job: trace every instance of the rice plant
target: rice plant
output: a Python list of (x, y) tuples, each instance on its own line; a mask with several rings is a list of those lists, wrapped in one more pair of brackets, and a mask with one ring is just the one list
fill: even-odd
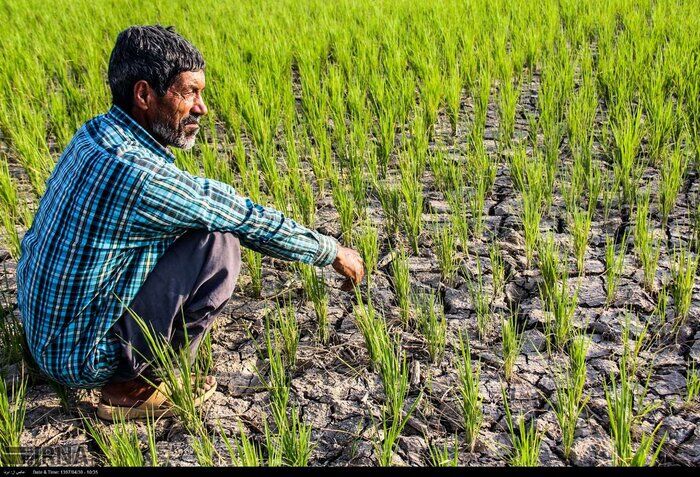
[(605, 398), (607, 403), (607, 412), (610, 424), (610, 435), (613, 448), (613, 465), (620, 466), (635, 466), (654, 465), (665, 440), (665, 434), (655, 446), (655, 438), (661, 423), (650, 433), (640, 432), (636, 449), (633, 440), (633, 436), (641, 419), (656, 407), (652, 404), (644, 404), (651, 374), (651, 367), (642, 383), (636, 376), (638, 369), (638, 353), (642, 346), (644, 334), (640, 335), (635, 344), (634, 348), (630, 348), (629, 331), (629, 315), (622, 333), (623, 349), (618, 364), (619, 372), (617, 377), (611, 376), (604, 383)]
[(516, 424), (513, 419), (510, 408), (505, 388), (502, 387), (502, 396), (504, 404), (506, 422), (510, 436), (511, 443), (513, 447), (509, 457), (509, 465), (517, 467), (531, 467), (540, 465), (540, 452), (542, 437), (534, 422), (526, 423), (524, 416), (519, 416)]
[(508, 318), (502, 319), (502, 354), (505, 380), (510, 381), (512, 374), (514, 364), (522, 348), (522, 331), (519, 330), (517, 312), (512, 310), (509, 314)]
[(356, 323), (364, 338), (371, 362), (376, 371), (379, 367), (382, 354), (390, 342), (390, 338), (386, 324), (383, 318), (375, 309), (371, 301), (364, 303), (358, 291), (356, 290), (357, 303), (354, 310), (354, 315)]
[(655, 277), (661, 250), (661, 240), (654, 236), (653, 230), (650, 226), (649, 221), (649, 192), (644, 192), (639, 195), (637, 202), (637, 207), (634, 226), (634, 244), (637, 255), (641, 263), (644, 277), (644, 285), (647, 290), (653, 290)]
[(312, 265), (299, 264), (298, 268), (301, 274), (303, 287), (306, 297), (311, 300), (318, 323), (318, 338), (321, 343), (327, 343), (329, 336), (328, 312), (329, 296), (328, 288), (323, 278)]
[(228, 437), (219, 424), (219, 433), (230, 458), (232, 465), (243, 467), (258, 467), (263, 465), (264, 459), (260, 446), (247, 436), (240, 421), (238, 435), (234, 435), (232, 439)]
[(687, 368), (686, 375), (686, 390), (685, 401), (689, 403), (695, 400), (700, 394), (700, 370), (696, 369), (695, 362), (692, 362), (690, 366)]
[(571, 341), (569, 349), (569, 359), (567, 365), (555, 374), (555, 390), (554, 401), (547, 399), (554, 412), (561, 431), (562, 447), (564, 455), (568, 460), (570, 456), (578, 420), (590, 397), (583, 395), (586, 377), (586, 368), (585, 361), (588, 343), (587, 339), (584, 335), (580, 335)]
[(493, 240), (489, 245), (489, 256), (492, 274), (492, 280), (494, 292), (494, 296), (497, 296), (503, 292), (505, 288), (506, 277), (505, 262), (501, 251), (497, 241)]
[(122, 414), (116, 412), (114, 423), (108, 428), (88, 418), (83, 417), (83, 422), (86, 432), (95, 442), (103, 455), (104, 465), (115, 467), (142, 467), (146, 465), (157, 466), (157, 452), (155, 448), (154, 424), (151, 417), (147, 417), (146, 433), (148, 453), (151, 462), (148, 462), (143, 453), (138, 431), (135, 425), (127, 422)]
[(400, 310), (401, 318), (404, 325), (407, 326), (409, 322), (411, 309), (410, 291), (411, 287), (410, 282), (410, 274), (407, 256), (403, 248), (399, 248), (395, 257), (391, 263), (392, 281), (397, 304)]
[(10, 387), (4, 377), (0, 377), (0, 466), (18, 466), (22, 464), (22, 457), (18, 450), (21, 444), (20, 438), (25, 425), (27, 380), (23, 375), (19, 381), (14, 381)]
[(522, 190), (522, 201), (523, 205), (522, 209), (521, 220), (523, 228), (525, 245), (525, 253), (527, 265), (530, 266), (538, 242), (540, 238), (540, 233), (539, 228), (542, 216), (541, 213), (541, 191), (529, 189)]
[(605, 273), (606, 278), (605, 282), (606, 290), (606, 305), (608, 306), (614, 301), (615, 295), (623, 269), (627, 245), (627, 233), (625, 232), (620, 243), (620, 247), (618, 251), (615, 250), (615, 242), (613, 236), (606, 236), (605, 253), (605, 260), (606, 264)]
[(480, 362), (472, 367), (471, 352), (468, 336), (465, 341), (460, 330), (459, 336), (460, 344), (457, 367), (458, 373), (458, 387), (460, 395), (460, 405), (464, 424), (465, 434), (465, 439), (468, 446), (473, 451), (483, 420), (483, 399), (479, 392), (480, 374)]
[(570, 214), (570, 221), (571, 233), (574, 255), (576, 258), (579, 275), (584, 275), (584, 262), (591, 228), (592, 218), (590, 210), (586, 210), (575, 207)]
[(446, 441), (441, 447), (432, 443), (428, 446), (430, 458), (430, 465), (434, 467), (458, 467), (458, 448), (457, 437), (455, 436), (454, 442), (451, 451)]
[(416, 305), (416, 327), (425, 339), (430, 357), (433, 362), (439, 362), (445, 350), (446, 342), (446, 330), (447, 324), (444, 311), (444, 307), (439, 298), (433, 292), (424, 292), (416, 295), (413, 301)]
[(379, 257), (379, 234), (377, 229), (368, 222), (360, 228), (356, 234), (355, 242), (359, 252), (363, 260), (366, 272), (366, 276), (368, 291), (371, 287), (372, 277), (376, 270)]
[(568, 278), (565, 272), (560, 282), (554, 286), (548, 295), (542, 297), (544, 305), (544, 308), (549, 316), (545, 326), (549, 344), (553, 343), (557, 348), (561, 349), (569, 342), (573, 328), (573, 319), (578, 303), (578, 287), (571, 295), (568, 285)]
[(455, 246), (455, 237), (451, 226), (447, 225), (443, 225), (436, 230), (434, 237), (434, 242), (436, 245), (436, 252), (438, 260), (438, 264), (443, 281), (447, 284), (452, 284), (458, 269), (458, 264)]
[(674, 206), (683, 183), (685, 173), (689, 159), (680, 146), (676, 146), (671, 153), (665, 155), (662, 161), (660, 170), (658, 199), (660, 212), (662, 220), (662, 227), (666, 227), (669, 216)]
[(339, 221), (343, 239), (347, 241), (352, 239), (352, 232), (353, 226), (357, 212), (355, 203), (349, 190), (344, 184), (338, 184), (333, 187), (332, 194), (335, 207), (339, 215)]
[(250, 278), (250, 292), (252, 297), (257, 298), (261, 297), (262, 285), (262, 255), (248, 248), (243, 248), (242, 252), (243, 260), (247, 267)]
[(692, 299), (692, 295), (698, 268), (700, 261), (700, 256), (696, 255), (694, 256), (684, 248), (680, 248), (680, 250), (674, 250), (671, 271), (671, 283), (670, 290), (673, 297), (676, 310), (676, 318), (679, 322), (687, 318), (689, 312)]
[[(210, 441), (203, 421), (201, 408), (195, 404), (199, 392), (203, 387), (205, 378), (209, 373), (209, 369), (202, 367), (203, 363), (190, 354), (190, 339), (183, 324), (184, 339), (179, 348), (175, 348), (163, 335), (155, 332), (149, 324), (125, 305), (131, 316), (143, 334), (153, 359), (152, 364), (154, 373), (165, 385), (163, 392), (172, 406), (175, 413), (188, 431), (201, 442), (203, 451), (213, 451), (213, 445)], [(195, 379), (187, 379), (192, 375)], [(151, 386), (156, 384), (150, 381)]]
[(419, 254), (419, 239), (423, 226), (422, 214), (423, 210), (423, 196), (422, 187), (417, 177), (410, 174), (402, 174), (401, 181), (401, 191), (404, 202), (404, 218), (403, 223), (405, 232), (414, 253)]
[(294, 307), (290, 302), (282, 307), (278, 303), (275, 312), (275, 326), (279, 333), (282, 341), (286, 365), (293, 370), (296, 366), (297, 352), (300, 336), (300, 332), (297, 321)]
[(477, 262), (477, 276), (468, 280), (467, 286), (471, 302), (476, 314), (476, 321), (480, 336), (485, 336), (489, 329), (490, 325), (490, 313), (491, 315), (490, 299), (486, 290), (484, 283), (480, 262)]

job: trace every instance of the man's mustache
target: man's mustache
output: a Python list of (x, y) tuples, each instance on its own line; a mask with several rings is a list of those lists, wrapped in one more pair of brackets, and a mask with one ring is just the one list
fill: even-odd
[(199, 116), (190, 115), (182, 120), (180, 124), (182, 128), (183, 127), (193, 124), (199, 125)]

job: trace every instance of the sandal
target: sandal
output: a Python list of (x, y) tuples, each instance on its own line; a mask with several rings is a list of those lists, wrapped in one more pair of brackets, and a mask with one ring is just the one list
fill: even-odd
[[(122, 419), (127, 420), (164, 417), (171, 417), (174, 413), (174, 407), (167, 397), (168, 390), (166, 382), (161, 382), (149, 397), (144, 401), (130, 407), (114, 405), (101, 400), (98, 405), (97, 414), (100, 418), (112, 422), (116, 419)], [(210, 376), (211, 382), (210, 388), (206, 389), (202, 386), (198, 387), (196, 391), (197, 395), (194, 402), (195, 406), (199, 406), (213, 396), (217, 386), (217, 382), (214, 376)], [(192, 384), (194, 385), (195, 381), (195, 374), (190, 374)]]

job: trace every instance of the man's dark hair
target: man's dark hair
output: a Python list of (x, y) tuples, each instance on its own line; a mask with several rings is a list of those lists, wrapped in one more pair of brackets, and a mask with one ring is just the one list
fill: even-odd
[(204, 70), (205, 63), (201, 54), (191, 43), (175, 32), (174, 27), (153, 26), (133, 26), (119, 33), (115, 46), (110, 56), (108, 71), (108, 78), (113, 103), (127, 110), (133, 105), (133, 87), (137, 81), (146, 80), (159, 96), (163, 96), (179, 74), (186, 71)]

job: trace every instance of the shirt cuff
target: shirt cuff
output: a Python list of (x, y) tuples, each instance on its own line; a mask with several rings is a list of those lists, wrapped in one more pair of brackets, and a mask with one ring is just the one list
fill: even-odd
[(332, 237), (320, 234), (318, 234), (319, 238), (319, 247), (312, 264), (318, 267), (324, 267), (334, 262), (338, 252), (338, 241)]

